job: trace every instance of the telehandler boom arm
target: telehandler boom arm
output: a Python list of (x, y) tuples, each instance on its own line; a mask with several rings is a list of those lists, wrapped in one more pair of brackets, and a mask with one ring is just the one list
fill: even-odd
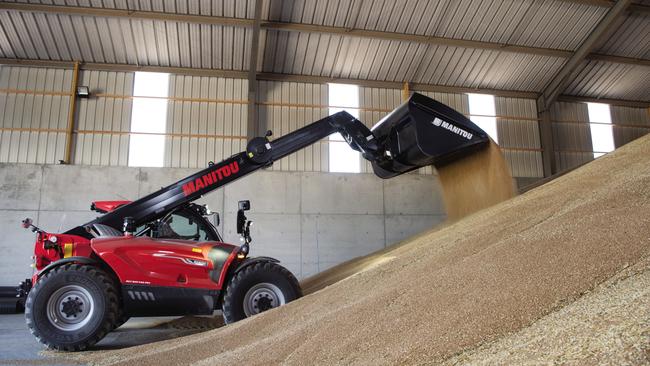
[(487, 145), (489, 139), (487, 134), (461, 114), (450, 108), (425, 96), (415, 93), (410, 99), (386, 116), (371, 129), (345, 111), (331, 115), (271, 141), (267, 137), (257, 137), (250, 140), (245, 151), (236, 154), (218, 163), (210, 163), (207, 168), (135, 201), (125, 205), (90, 222), (72, 229), (65, 233), (89, 237), (84, 227), (93, 224), (104, 224), (120, 230), (125, 217), (132, 217), (134, 225), (138, 226), (162, 217), (175, 209), (257, 170), (271, 165), (279, 159), (313, 144), (334, 133), (340, 133), (351, 148), (361, 153), (364, 158), (372, 163), (375, 174), (382, 178), (390, 178), (427, 165), (440, 165), (457, 159)]

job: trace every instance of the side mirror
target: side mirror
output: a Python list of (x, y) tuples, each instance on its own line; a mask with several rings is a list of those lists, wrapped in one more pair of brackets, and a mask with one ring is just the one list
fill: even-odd
[(239, 201), (238, 206), (239, 208), (237, 212), (237, 233), (239, 234), (243, 234), (245, 229), (246, 221), (247, 219), (244, 213), (245, 211), (250, 210), (250, 201), (248, 200), (241, 200), (243, 201)]
[(243, 200), (238, 202), (239, 210), (247, 211), (250, 210), (250, 201), (248, 200)]
[(220, 225), (220, 214), (217, 212), (213, 212), (212, 215), (213, 224), (216, 228), (217, 227)]
[(33, 233), (34, 232), (42, 233), (42, 230), (37, 227), (33, 225), (33, 221), (31, 218), (27, 218), (23, 220), (22, 219), (21, 226), (26, 229), (30, 229)]
[(21, 226), (26, 229), (30, 228), (33, 222), (34, 221), (30, 218), (25, 218), (27, 219), (22, 220), (22, 224)]

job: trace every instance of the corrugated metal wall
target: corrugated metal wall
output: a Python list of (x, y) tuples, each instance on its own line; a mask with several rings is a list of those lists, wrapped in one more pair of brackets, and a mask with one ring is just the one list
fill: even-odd
[[(247, 129), (247, 80), (209, 77), (170, 75), (165, 156), (164, 165), (171, 167), (203, 167), (210, 161), (219, 161), (245, 148)], [(72, 70), (1, 66), (0, 75), (0, 162), (41, 163), (55, 163), (64, 158)], [(127, 165), (130, 130), (134, 73), (128, 72), (80, 71), (79, 85), (89, 85), (93, 98), (78, 100), (76, 133), (73, 140), (73, 158), (75, 164), (94, 165)], [(260, 121), (274, 132), (275, 139), (328, 115), (328, 86), (323, 84), (267, 81), (260, 81), (258, 88), (258, 110)], [(495, 97), (500, 144), (514, 176), (534, 178), (543, 176), (540, 141), (535, 101), (531, 99)], [(568, 169), (593, 159), (587, 104), (561, 102), (555, 104), (551, 113), (557, 171)], [(402, 102), (402, 89), (359, 87), (360, 118), (369, 128)], [(616, 147), (650, 132), (650, 117), (647, 109), (612, 106), (611, 111)], [(328, 171), (329, 140), (325, 139), (319, 143), (291, 155), (275, 163), (272, 170), (289, 171)], [(467, 94), (423, 92), (421, 93), (440, 101), (469, 116)], [(372, 172), (370, 164), (363, 160), (361, 172)], [(431, 174), (432, 168), (419, 169), (421, 174)]]
[(556, 168), (559, 172), (572, 168), (588, 161), (593, 160), (593, 152), (587, 104), (583, 103), (558, 102), (553, 105), (551, 112), (551, 119), (555, 152)]
[[(199, 77), (170, 75), (165, 156), (165, 166), (176, 167), (204, 167), (210, 161), (219, 161), (244, 149), (246, 138), (247, 104), (247, 80), (210, 77)], [(64, 158), (72, 76), (72, 70), (39, 68), (11, 67), (1, 66), (0, 74), (0, 162), (39, 163), (55, 163)], [(88, 71), (79, 72), (79, 85), (90, 86), (91, 98), (77, 100), (76, 122), (72, 157), (75, 164), (92, 165), (115, 165), (126, 166), (128, 162), (134, 75), (130, 72)]]
[(72, 70), (14, 67), (0, 66), (0, 162), (35, 163), (56, 163), (59, 159), (64, 159), (69, 105), (70, 101), (69, 95), (72, 76)]
[[(291, 82), (259, 81), (258, 90), (258, 117), (263, 125), (273, 131), (273, 138), (277, 138), (324, 117), (328, 115), (328, 86), (321, 84), (299, 83)], [(328, 171), (329, 166), (328, 155), (328, 143), (325, 139), (320, 142), (288, 156), (275, 163), (271, 169), (286, 171)]]
[(497, 131), (500, 145), (503, 149), (504, 155), (510, 166), (512, 175), (516, 177), (543, 177), (543, 167), (538, 122), (536, 103), (535, 99), (529, 99), (502, 97), (495, 97), (495, 111), (497, 115)]
[(206, 167), (209, 161), (220, 161), (245, 148), (247, 131), (247, 95), (248, 89), (247, 80), (210, 77), (171, 75), (169, 82), (170, 87), (167, 120), (167, 133), (165, 151), (165, 167)]
[(132, 100), (134, 73), (128, 72), (81, 71), (79, 75), (79, 85), (88, 86), (92, 97), (87, 99), (79, 98), (77, 106), (77, 133), (75, 137), (73, 158), (75, 164), (94, 165), (113, 165), (126, 166), (128, 162), (129, 134), (131, 123)]
[(619, 147), (625, 144), (650, 132), (650, 109), (615, 106), (610, 107), (612, 122), (615, 125), (613, 129), (615, 146)]

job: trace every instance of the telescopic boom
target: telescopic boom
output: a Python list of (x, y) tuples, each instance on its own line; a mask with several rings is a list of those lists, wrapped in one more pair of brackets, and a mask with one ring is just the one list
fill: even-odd
[(427, 165), (440, 165), (460, 158), (487, 145), (489, 139), (487, 134), (461, 114), (450, 108), (425, 96), (414, 93), (409, 100), (387, 115), (371, 129), (345, 111), (331, 115), (271, 141), (266, 137), (254, 137), (248, 144), (246, 150), (217, 163), (210, 163), (207, 168), (135, 201), (125, 205), (90, 222), (70, 230), (65, 233), (89, 237), (84, 227), (93, 224), (104, 224), (120, 230), (125, 217), (132, 217), (135, 225), (139, 226), (160, 218), (175, 209), (257, 170), (272, 165), (275, 161), (313, 144), (334, 133), (340, 133), (353, 150), (359, 151), (364, 158), (372, 163), (375, 174), (382, 178), (390, 178)]

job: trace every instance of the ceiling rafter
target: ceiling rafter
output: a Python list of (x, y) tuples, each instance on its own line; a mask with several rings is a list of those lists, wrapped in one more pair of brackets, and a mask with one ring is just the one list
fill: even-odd
[[(579, 4), (586, 5), (605, 7), (611, 8), (615, 5), (616, 1), (608, 0), (560, 0), (562, 1)], [(628, 8), (627, 11), (631, 13), (643, 13), (647, 14), (650, 13), (650, 6), (645, 5), (636, 3), (631, 3)]]
[[(162, 72), (181, 75), (221, 77), (227, 78), (248, 79), (248, 71), (213, 69), (185, 68), (179, 67), (139, 66), (124, 64), (94, 63), (80, 63), (80, 70), (87, 70), (133, 72), (139, 71)], [(382, 81), (355, 79), (344, 79), (302, 75), (269, 73), (256, 73), (257, 80), (296, 82), (321, 84), (330, 83), (347, 83), (367, 87), (399, 89), (403, 88), (403, 83), (399, 82)], [(521, 91), (497, 89), (456, 87), (417, 83), (410, 83), (410, 90), (453, 93), (482, 93), (505, 97), (536, 99), (540, 93)], [(73, 69), (75, 63), (71, 61), (62, 61), (15, 59), (0, 58), (0, 65), (60, 68)], [(649, 108), (650, 102), (613, 99), (603, 99), (587, 97), (561, 95), (557, 100), (576, 102), (599, 102), (630, 107)]]
[(542, 160), (545, 176), (549, 176), (555, 174), (557, 169), (554, 151), (555, 147), (550, 109), (565, 90), (568, 84), (575, 78), (580, 66), (585, 60), (591, 51), (601, 43), (606, 37), (612, 33), (618, 24), (622, 21), (620, 16), (626, 11), (632, 0), (619, 0), (608, 11), (578, 48), (559, 70), (552, 77), (538, 97), (536, 102), (539, 121), (540, 140), (543, 151), (542, 154)]
[[(133, 72), (139, 71), (162, 72), (181, 75), (222, 77), (226, 78), (247, 79), (249, 75), (248, 71), (176, 67), (146, 66), (138, 66), (126, 64), (96, 63), (80, 63), (80, 70), (112, 71)], [(256, 80), (295, 82), (322, 84), (334, 82), (342, 82), (369, 87), (402, 89), (403, 83), (399, 82), (353, 79), (343, 79), (315, 76), (288, 74), (266, 73), (256, 73)], [(530, 92), (495, 89), (481, 89), (423, 84), (411, 84), (411, 88), (415, 90), (457, 93), (475, 92), (492, 94), (500, 96), (524, 98), (536, 98), (538, 94), (534, 92)], [(22, 66), (29, 67), (43, 67), (72, 69), (75, 63), (71, 61), (60, 61), (29, 59), (18, 59), (0, 58), (0, 65)]]
[(564, 91), (566, 87), (574, 78), (579, 67), (594, 48), (598, 46), (603, 40), (614, 31), (616, 27), (621, 21), (621, 16), (626, 9), (630, 4), (632, 0), (619, 0), (607, 13), (573, 54), (569, 59), (547, 84), (538, 99), (538, 111), (547, 111), (550, 107)]
[[(261, 21), (260, 28), (269, 30), (329, 34), (351, 37), (356, 37), (410, 42), (466, 48), (498, 51), (522, 54), (529, 54), (569, 59), (574, 53), (570, 50), (524, 46), (510, 44), (410, 34), (339, 27), (271, 21)], [(255, 28), (255, 19), (236, 18), (157, 12), (70, 6), (15, 3), (0, 3), (0, 10), (61, 14), (100, 17), (107, 17), (184, 22), (188, 23), (221, 25), (251, 28)], [(609, 62), (645, 66), (650, 65), (650, 60), (600, 54), (590, 54), (585, 58)], [(563, 0), (581, 3), (593, 3), (593, 1)], [(596, 1), (604, 5), (608, 1)]]
[(252, 39), (250, 47), (249, 67), (247, 76), (248, 80), (248, 103), (247, 126), (247, 133), (249, 140), (259, 135), (262, 130), (261, 126), (259, 124), (256, 105), (257, 99), (257, 79), (258, 57), (260, 42), (260, 30), (262, 7), (262, 0), (255, 0), (254, 21), (252, 32)]

